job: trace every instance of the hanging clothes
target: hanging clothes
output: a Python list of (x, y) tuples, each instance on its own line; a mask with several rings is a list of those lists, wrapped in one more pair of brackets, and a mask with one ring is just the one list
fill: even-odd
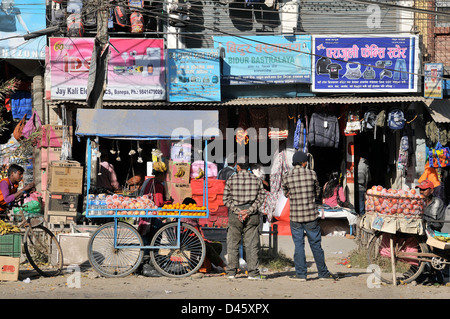
[(340, 135), (339, 129), (339, 125), (337, 117), (333, 115), (322, 113), (312, 113), (309, 125), (308, 141), (310, 145), (320, 147), (331, 147), (338, 148)]

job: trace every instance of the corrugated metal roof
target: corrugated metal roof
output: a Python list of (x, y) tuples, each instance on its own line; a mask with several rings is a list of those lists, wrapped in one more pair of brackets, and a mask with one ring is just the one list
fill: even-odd
[(450, 103), (449, 99), (428, 99), (425, 104), (426, 104), (428, 110), (433, 119), (436, 123), (450, 123)]
[[(113, 108), (118, 107), (168, 107), (215, 107), (238, 106), (258, 106), (281, 105), (295, 105), (336, 104), (353, 104), (376, 103), (407, 102), (426, 102), (425, 98), (421, 96), (387, 96), (369, 97), (351, 96), (329, 97), (316, 97), (305, 97), (283, 98), (278, 97), (270, 98), (239, 98), (227, 100), (220, 102), (188, 102), (172, 103), (164, 101), (132, 101), (128, 102), (122, 101), (103, 101), (103, 107), (109, 107)], [(86, 101), (76, 100), (71, 101), (63, 100), (53, 100), (47, 102), (51, 105), (72, 104), (83, 106), (87, 106)]]

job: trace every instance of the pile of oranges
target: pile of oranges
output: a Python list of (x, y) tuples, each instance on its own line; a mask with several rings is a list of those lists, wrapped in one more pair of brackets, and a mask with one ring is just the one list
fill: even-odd
[[(163, 205), (162, 209), (167, 209), (167, 211), (160, 211), (159, 210), (158, 215), (172, 215), (193, 216), (206, 216), (206, 207), (204, 206), (198, 206), (195, 204), (186, 204), (174, 203), (172, 204), (167, 204)], [(190, 210), (188, 211), (183, 211), (185, 210)]]

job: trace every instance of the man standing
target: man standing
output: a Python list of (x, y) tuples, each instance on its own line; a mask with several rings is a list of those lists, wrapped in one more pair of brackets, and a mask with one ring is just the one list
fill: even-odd
[(259, 250), (260, 246), (259, 237), (259, 226), (260, 220), (258, 208), (263, 204), (265, 193), (261, 180), (249, 171), (249, 165), (247, 156), (242, 164), (239, 160), (236, 166), (237, 173), (231, 176), (226, 182), (223, 197), (223, 201), (229, 210), (229, 216), (227, 238), (227, 245), (228, 261), (227, 272), (228, 278), (235, 278), (239, 264), (239, 249), (242, 237), (243, 237), (247, 261), (248, 271), (248, 279), (263, 279), (260, 274), (258, 269), (259, 263)]
[(295, 245), (294, 260), (296, 275), (290, 278), (295, 280), (306, 281), (307, 271), (304, 237), (305, 231), (318, 271), (318, 275), (320, 279), (332, 279), (336, 280), (336, 277), (329, 272), (325, 262), (324, 252), (321, 246), (321, 233), (320, 226), (318, 222), (318, 214), (315, 202), (318, 197), (320, 192), (320, 188), (316, 173), (312, 170), (306, 168), (308, 159), (307, 154), (298, 150), (293, 157), (293, 169), (285, 173), (282, 178), (282, 187), (284, 194), (290, 200), (290, 224), (292, 236)]

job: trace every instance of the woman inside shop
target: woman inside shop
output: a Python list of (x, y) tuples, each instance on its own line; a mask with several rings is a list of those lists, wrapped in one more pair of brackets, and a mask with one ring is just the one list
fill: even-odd
[(328, 181), (324, 186), (323, 190), (322, 201), (323, 205), (326, 205), (333, 208), (336, 207), (353, 208), (347, 200), (345, 195), (344, 190), (340, 182), (340, 174), (338, 170), (333, 170)]

